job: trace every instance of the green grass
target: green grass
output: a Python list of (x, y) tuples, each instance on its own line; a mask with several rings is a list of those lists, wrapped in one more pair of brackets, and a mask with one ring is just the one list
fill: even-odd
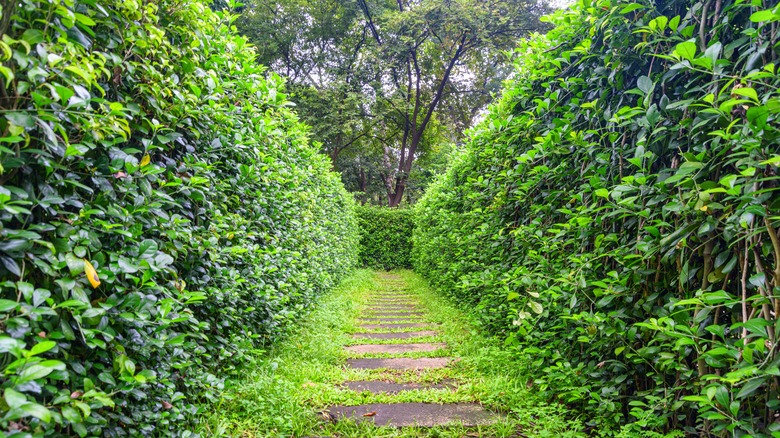
[[(514, 371), (521, 368), (499, 342), (479, 334), (468, 317), (445, 299), (432, 291), (420, 277), (406, 270), (390, 274), (359, 270), (335, 290), (328, 294), (308, 317), (301, 321), (295, 332), (288, 340), (264, 355), (253, 356), (239, 376), (229, 380), (221, 400), (213, 410), (203, 416), (199, 433), (206, 436), (276, 437), (330, 436), (347, 437), (442, 437), (586, 437), (583, 419), (559, 405), (546, 403), (525, 384), (530, 380)], [(332, 423), (323, 419), (320, 412), (333, 405), (353, 405), (392, 402), (478, 402), (506, 416), (495, 425), (466, 430), (460, 427), (418, 428), (399, 429), (347, 422)], [(404, 340), (353, 339), (349, 333), (360, 332), (356, 323), (370, 298), (389, 290), (409, 296), (425, 314), (425, 319), (433, 322), (439, 336)], [(343, 346), (363, 344), (398, 344), (419, 342), (446, 342), (450, 348), (433, 352), (404, 354), (403, 357), (435, 357), (447, 354), (462, 359), (446, 369), (397, 371), (350, 369), (343, 364), (351, 357), (388, 357), (388, 355), (354, 355), (343, 350)], [(437, 383), (453, 379), (457, 387), (450, 389), (421, 389), (393, 395), (350, 391), (343, 387), (344, 382), (352, 380), (382, 380), (403, 383)]]

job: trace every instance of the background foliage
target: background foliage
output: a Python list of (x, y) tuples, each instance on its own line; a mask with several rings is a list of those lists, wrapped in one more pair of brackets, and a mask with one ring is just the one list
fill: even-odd
[(416, 201), (437, 170), (433, 162), (441, 161), (446, 152), (440, 145), (461, 140), (463, 131), (475, 121), (511, 70), (510, 54), (519, 37), (541, 28), (539, 17), (550, 9), (538, 0), (460, 0), (443, 2), (439, 0), (248, 0), (238, 26), (262, 50), (260, 60), (272, 70), (289, 78), (302, 119), (312, 127), (314, 138), (320, 142), (349, 189), (364, 203), (395, 206)]
[(194, 0), (19, 1), (2, 1), (0, 78), (0, 266), (0, 368), (3, 372), (0, 429), (12, 436), (43, 435), (177, 435), (197, 413), (198, 403), (214, 399), (224, 377), (249, 348), (259, 348), (281, 335), (284, 327), (356, 263), (357, 232), (352, 201), (326, 159), (308, 144), (308, 132), (291, 111), (278, 76), (266, 77), (247, 41), (231, 27), (232, 18)]
[(387, 270), (411, 267), (411, 258), (412, 246), (411, 239), (414, 226), (412, 210), (408, 209), (393, 209), (385, 207), (365, 206), (358, 206), (357, 214), (360, 231), (360, 238), (359, 259), (363, 266)]
[(467, 149), (418, 204), (414, 248), (414, 267), (480, 315), (485, 325), (506, 338), (507, 346), (526, 359), (531, 385), (588, 412), (593, 427), (631, 422), (627, 430), (663, 430), (678, 428), (699, 436), (777, 436), (778, 384), (777, 314), (780, 309), (780, 197), (778, 193), (780, 86), (777, 66), (780, 7), (756, 0), (651, 1), (580, 0), (576, 5), (549, 18), (556, 28), (546, 36), (536, 36), (520, 45), (516, 75), (483, 123), (474, 131)]

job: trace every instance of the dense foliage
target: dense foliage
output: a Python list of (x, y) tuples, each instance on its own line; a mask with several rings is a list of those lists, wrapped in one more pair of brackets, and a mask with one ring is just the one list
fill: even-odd
[(387, 270), (411, 267), (411, 258), (412, 246), (411, 241), (414, 224), (411, 209), (404, 209), (368, 206), (361, 206), (356, 209), (360, 232), (360, 238), (359, 259), (363, 266)]
[(198, 0), (70, 0), (51, 2), (24, 0), (2, 2), (0, 121), (0, 288), (0, 367), (3, 373), (0, 430), (13, 435), (178, 435), (197, 412), (197, 403), (215, 398), (225, 374), (249, 348), (260, 348), (280, 335), (282, 329), (356, 262), (357, 231), (352, 202), (327, 160), (308, 144), (307, 131), (290, 110), (278, 76), (266, 78), (249, 45), (231, 26), (233, 17), (215, 12)]
[(417, 269), (477, 312), (488, 327), (506, 337), (507, 345), (525, 358), (534, 386), (588, 412), (593, 424), (633, 422), (628, 428), (660, 430), (679, 428), (699, 436), (777, 436), (779, 397), (778, 313), (780, 309), (780, 205), (778, 169), (780, 162), (780, 79), (778, 75), (780, 6), (740, 0), (666, 0), (660, 1), (584, 0), (550, 18), (556, 30), (523, 43), (518, 51), (524, 55), (501, 100), (475, 131), (466, 151), (418, 204), (413, 260)]

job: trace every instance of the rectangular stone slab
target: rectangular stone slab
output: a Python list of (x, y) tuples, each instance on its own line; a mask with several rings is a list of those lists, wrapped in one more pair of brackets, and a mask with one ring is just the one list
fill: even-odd
[(438, 384), (404, 383), (399, 383), (379, 381), (350, 381), (345, 383), (345, 386), (352, 391), (361, 392), (367, 391), (373, 394), (380, 394), (384, 393), (391, 394), (396, 394), (400, 392), (413, 390), (436, 389), (447, 389), (456, 387), (452, 379), (446, 379)]
[(391, 317), (389, 318), (402, 317), (417, 317), (425, 315), (423, 312), (370, 312), (366, 314), (369, 314), (373, 316), (364, 319), (378, 318)]
[(390, 324), (394, 323), (411, 322), (423, 322), (419, 317), (405, 317), (385, 318), (369, 317), (365, 317), (358, 321), (359, 324), (370, 323), (368, 324), (385, 323)]
[(418, 337), (422, 337), (435, 336), (439, 334), (436, 331), (428, 330), (426, 331), (407, 332), (395, 333), (361, 333), (353, 334), (352, 338), (361, 339), (409, 339)]
[(412, 302), (417, 301), (419, 300), (414, 297), (371, 297), (368, 301), (377, 302)]
[(414, 311), (420, 310), (414, 306), (372, 306), (364, 309), (365, 311), (376, 312), (393, 312)]
[(346, 364), (353, 368), (360, 369), (384, 369), (409, 370), (436, 369), (445, 367), (451, 362), (451, 358), (418, 358), (414, 359), (408, 358), (390, 358), (378, 359), (373, 358), (369, 359), (348, 359)]
[(385, 426), (406, 427), (411, 426), (432, 427), (442, 425), (458, 424), (469, 427), (492, 424), (497, 420), (496, 416), (475, 403), (446, 404), (412, 403), (400, 403), (396, 404), (374, 404), (357, 406), (333, 407), (328, 409), (329, 413), (337, 420), (347, 418), (360, 422), (371, 422), (378, 426)]
[(418, 352), (430, 352), (442, 349), (447, 348), (447, 344), (443, 343), (411, 343), (409, 344), (382, 344), (378, 345), (372, 344), (368, 344), (345, 347), (346, 350), (352, 353), (361, 354), (386, 353), (391, 354)]
[(400, 324), (366, 324), (358, 326), (360, 329), (369, 330), (388, 330), (393, 329), (414, 328), (429, 327), (431, 324), (423, 323), (402, 323)]

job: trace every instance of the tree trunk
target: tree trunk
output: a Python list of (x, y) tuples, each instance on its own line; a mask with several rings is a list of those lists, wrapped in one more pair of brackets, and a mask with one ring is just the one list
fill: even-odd
[(367, 176), (365, 170), (361, 167), (359, 171), (359, 175), (358, 180), (359, 191), (362, 192), (361, 201), (361, 205), (365, 205), (367, 201)]
[(406, 185), (406, 177), (399, 177), (396, 182), (395, 190), (388, 198), (388, 207), (397, 207), (401, 204)]

